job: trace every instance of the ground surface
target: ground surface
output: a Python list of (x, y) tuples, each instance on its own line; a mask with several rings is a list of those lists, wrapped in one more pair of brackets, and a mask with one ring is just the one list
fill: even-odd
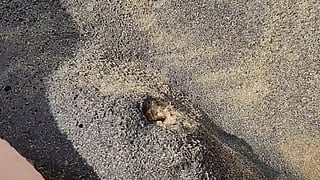
[[(146, 95), (160, 96), (167, 93), (170, 87), (183, 92), (191, 102), (192, 106), (202, 110), (210, 119), (224, 130), (245, 140), (262, 161), (280, 173), (302, 179), (320, 179), (320, 140), (320, 17), (320, 2), (316, 0), (292, 1), (207, 1), (133, 0), (105, 2), (88, 0), (34, 1), (16, 1), (0, 1), (0, 126), (0, 137), (9, 141), (20, 153), (36, 162), (39, 168), (51, 169), (50, 175), (59, 177), (66, 168), (70, 177), (80, 175), (94, 179), (105, 175), (111, 167), (125, 167), (118, 164), (111, 164), (107, 162), (114, 157), (120, 158), (112, 161), (125, 161), (128, 156), (119, 157), (119, 153), (131, 154), (123, 151), (127, 147), (123, 138), (138, 132), (134, 132), (139, 125), (122, 123), (122, 120), (136, 120), (140, 118), (134, 110)], [(144, 144), (145, 137), (135, 138), (129, 141), (135, 145)], [(56, 161), (48, 165), (53, 156)], [(126, 165), (134, 164), (133, 160)]]

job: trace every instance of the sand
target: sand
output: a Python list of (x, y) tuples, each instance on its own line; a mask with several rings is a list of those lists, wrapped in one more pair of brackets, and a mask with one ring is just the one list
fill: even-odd
[[(75, 0), (61, 0), (60, 2), (26, 3), (0, 2), (0, 12), (3, 17), (0, 21), (0, 99), (2, 103), (0, 107), (0, 137), (6, 139), (26, 157), (38, 162), (38, 169), (46, 169), (50, 175), (59, 175), (65, 168), (71, 177), (81, 174), (86, 177), (98, 178), (103, 175), (108, 167), (108, 151), (120, 151), (122, 147), (111, 143), (120, 140), (110, 138), (108, 121), (113, 118), (132, 119), (132, 110), (143, 98), (146, 94), (158, 96), (168, 93), (170, 86), (184, 93), (194, 106), (202, 110), (212, 121), (227, 132), (245, 140), (252, 148), (259, 160), (287, 177), (301, 179), (318, 179), (320, 172), (318, 165), (320, 121), (320, 35), (320, 3), (315, 0), (293, 1), (210, 1), (128, 0), (109, 3), (97, 1)], [(54, 164), (48, 165), (51, 156), (57, 158)], [(115, 112), (109, 112), (112, 106)]]

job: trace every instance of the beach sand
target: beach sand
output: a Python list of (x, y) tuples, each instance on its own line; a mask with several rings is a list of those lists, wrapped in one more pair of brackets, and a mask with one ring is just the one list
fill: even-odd
[[(26, 3), (0, 2), (1, 17), (0, 22), (0, 119), (0, 137), (6, 139), (27, 158), (39, 163), (36, 168), (49, 170), (48, 175), (58, 176), (64, 170), (69, 171), (70, 178), (79, 174), (93, 178), (101, 177), (110, 168), (107, 157), (121, 150), (121, 144), (112, 144), (119, 139), (113, 139), (109, 133), (110, 128), (107, 122), (115, 114), (116, 118), (131, 118), (131, 104), (138, 103), (145, 94), (154, 95), (167, 93), (170, 86), (183, 92), (195, 107), (199, 108), (216, 124), (227, 132), (245, 140), (251, 147), (261, 161), (286, 177), (311, 180), (320, 178), (319, 154), (320, 114), (320, 2), (316, 0), (290, 1), (271, 0), (267, 1), (210, 1), (131, 0), (112, 2), (113, 3), (87, 0), (61, 0), (60, 2)], [(54, 164), (48, 165), (53, 157), (57, 158)], [(113, 113), (109, 111), (110, 107), (116, 107)]]

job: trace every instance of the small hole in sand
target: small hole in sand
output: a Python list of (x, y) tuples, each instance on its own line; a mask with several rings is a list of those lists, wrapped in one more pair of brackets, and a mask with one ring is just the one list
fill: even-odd
[(5, 88), (4, 86), (4, 91), (7, 92), (11, 90), (12, 88), (10, 86), (6, 86)]
[(177, 111), (170, 105), (162, 101), (158, 100), (154, 98), (147, 98), (144, 103), (142, 109), (143, 112), (148, 121), (162, 127), (172, 127), (177, 124)]
[(164, 110), (165, 108), (163, 104), (162, 105), (159, 101), (155, 100), (157, 99), (151, 98), (150, 97), (146, 99), (143, 105), (143, 107), (142, 109), (145, 116), (148, 120), (152, 122), (161, 121), (165, 121), (166, 119), (167, 118), (165, 112), (164, 114)]

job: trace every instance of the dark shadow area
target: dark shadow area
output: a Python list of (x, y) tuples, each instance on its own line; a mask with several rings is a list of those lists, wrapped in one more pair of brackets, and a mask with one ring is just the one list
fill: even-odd
[(5, 139), (33, 164), (47, 179), (98, 179), (94, 171), (79, 154), (65, 135), (60, 132), (50, 111), (46, 94), (44, 79), (52, 70), (57, 68), (61, 62), (71, 56), (77, 41), (79, 41), (79, 34), (76, 29), (74, 24), (68, 14), (62, 9), (57, 0), (36, 1), (34, 0), (22, 0), (8, 1), (4, 0), (0, 2), (0, 117), (0, 138)]

